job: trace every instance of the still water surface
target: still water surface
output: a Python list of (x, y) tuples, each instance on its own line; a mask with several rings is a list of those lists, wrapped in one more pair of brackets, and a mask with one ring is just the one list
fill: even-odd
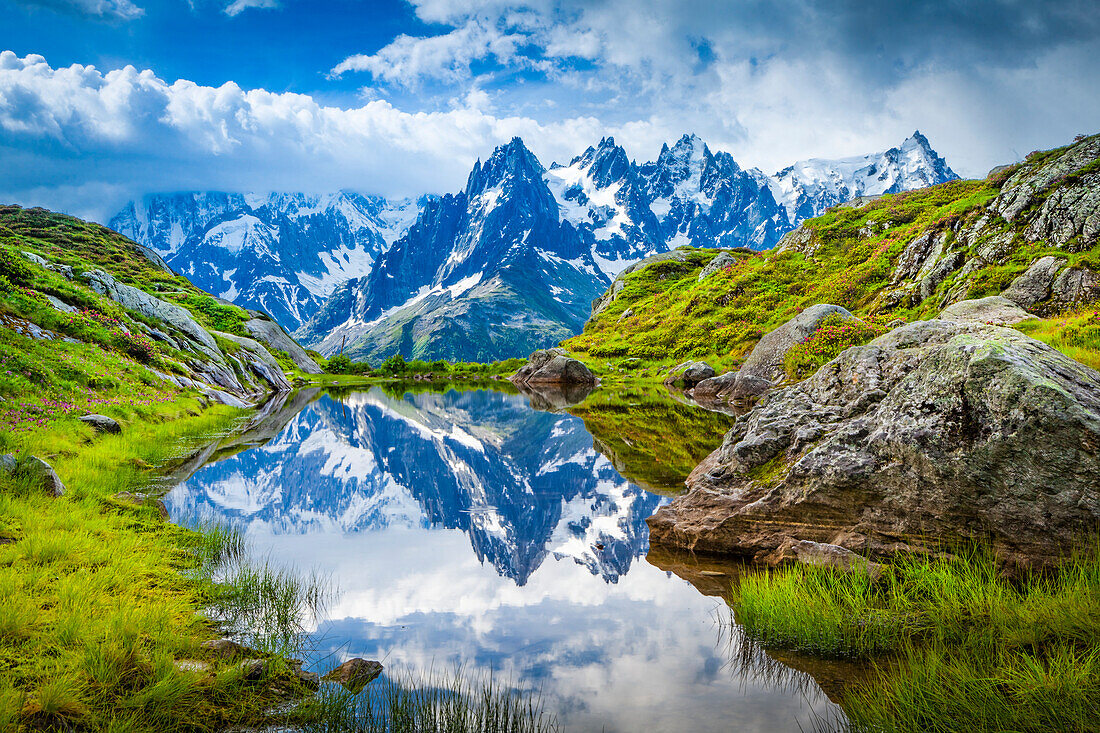
[[(649, 558), (646, 520), (677, 488), (668, 478), (687, 469), (671, 464), (685, 442), (704, 453), (717, 445), (729, 419), (667, 400), (668, 407), (604, 398), (613, 422), (582, 409), (585, 420), (526, 397), (492, 390), (401, 393), (374, 389), (337, 396), (301, 394), (272, 417), (244, 450), (210, 461), (166, 497), (174, 521), (213, 520), (238, 526), (260, 552), (295, 568), (327, 574), (341, 591), (311, 632), (312, 666), (321, 673), (353, 655), (382, 661), (388, 669), (490, 671), (520, 688), (540, 693), (545, 706), (570, 731), (792, 731), (812, 729), (815, 719), (834, 717), (837, 710), (810, 676), (773, 663), (746, 665), (726, 604), (714, 595), (729, 585), (735, 570), (701, 570), (690, 560), (655, 554)], [(633, 404), (639, 418), (628, 431)]]

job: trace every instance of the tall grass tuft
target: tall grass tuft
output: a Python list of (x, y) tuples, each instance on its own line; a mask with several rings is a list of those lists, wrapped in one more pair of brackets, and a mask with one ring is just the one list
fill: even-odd
[(359, 733), (552, 733), (560, 730), (555, 718), (544, 711), (540, 697), (527, 695), (495, 680), (492, 676), (468, 675), (457, 669), (451, 676), (444, 677), (430, 673), (423, 679), (409, 673), (388, 674), (372, 683), (357, 695), (335, 686), (325, 686), (302, 713), (307, 720), (303, 727), (311, 733), (342, 733), (352, 731)]
[(1100, 553), (1096, 543), (1054, 571), (1018, 579), (1004, 578), (992, 553), (976, 550), (952, 557), (899, 557), (876, 582), (861, 574), (847, 574), (823, 568), (797, 567), (742, 578), (734, 600), (736, 617), (749, 641), (826, 656), (870, 659), (878, 671), (868, 681), (852, 686), (842, 703), (852, 731), (1097, 731), (1100, 718)]

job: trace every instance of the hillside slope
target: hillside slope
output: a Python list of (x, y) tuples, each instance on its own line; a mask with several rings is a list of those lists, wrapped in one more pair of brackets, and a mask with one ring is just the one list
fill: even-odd
[(1100, 139), (1099, 134), (1055, 150), (1033, 153), (1021, 164), (996, 169), (986, 180), (950, 182), (910, 192), (884, 196), (861, 206), (839, 206), (802, 224), (771, 251), (682, 249), (623, 274), (596, 304), (582, 334), (564, 342), (564, 346), (605, 374), (619, 370), (651, 369), (692, 358), (706, 360), (720, 370), (736, 367), (759, 338), (810, 305), (833, 303), (878, 323), (931, 318), (953, 303), (1002, 293), (1029, 311), (1041, 316), (1067, 315), (1055, 321), (1031, 321), (1021, 327), (1086, 363), (1095, 357), (1100, 327), (1093, 306), (1100, 296)]
[(241, 407), (266, 394), (291, 389), (283, 369), (300, 369), (319, 372), (300, 348), (266, 315), (220, 302), (167, 268), (161, 260), (133, 242), (104, 227), (40, 209), (0, 206), (0, 370), (0, 425), (7, 429), (38, 425), (67, 416), (100, 411), (104, 405), (170, 401), (181, 392), (197, 392), (210, 400)]

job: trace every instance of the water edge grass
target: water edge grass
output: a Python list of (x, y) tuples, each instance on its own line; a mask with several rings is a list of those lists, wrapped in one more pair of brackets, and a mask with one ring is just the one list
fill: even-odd
[(849, 720), (843, 725), (853, 731), (1095, 731), (1100, 714), (1100, 544), (1096, 543), (1051, 572), (1014, 579), (1004, 576), (993, 554), (976, 549), (950, 557), (907, 556), (895, 560), (876, 582), (863, 574), (800, 566), (745, 576), (734, 590), (733, 604), (738, 622), (750, 641), (827, 657), (865, 659), (876, 674), (846, 690), (840, 702)]

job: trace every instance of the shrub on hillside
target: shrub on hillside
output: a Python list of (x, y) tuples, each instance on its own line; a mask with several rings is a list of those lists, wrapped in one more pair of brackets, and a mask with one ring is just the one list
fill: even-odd
[(811, 335), (789, 349), (784, 359), (784, 367), (788, 377), (796, 381), (807, 378), (846, 349), (850, 347), (864, 344), (887, 331), (886, 326), (871, 319), (867, 321), (847, 320), (835, 313), (823, 320), (818, 329)]

